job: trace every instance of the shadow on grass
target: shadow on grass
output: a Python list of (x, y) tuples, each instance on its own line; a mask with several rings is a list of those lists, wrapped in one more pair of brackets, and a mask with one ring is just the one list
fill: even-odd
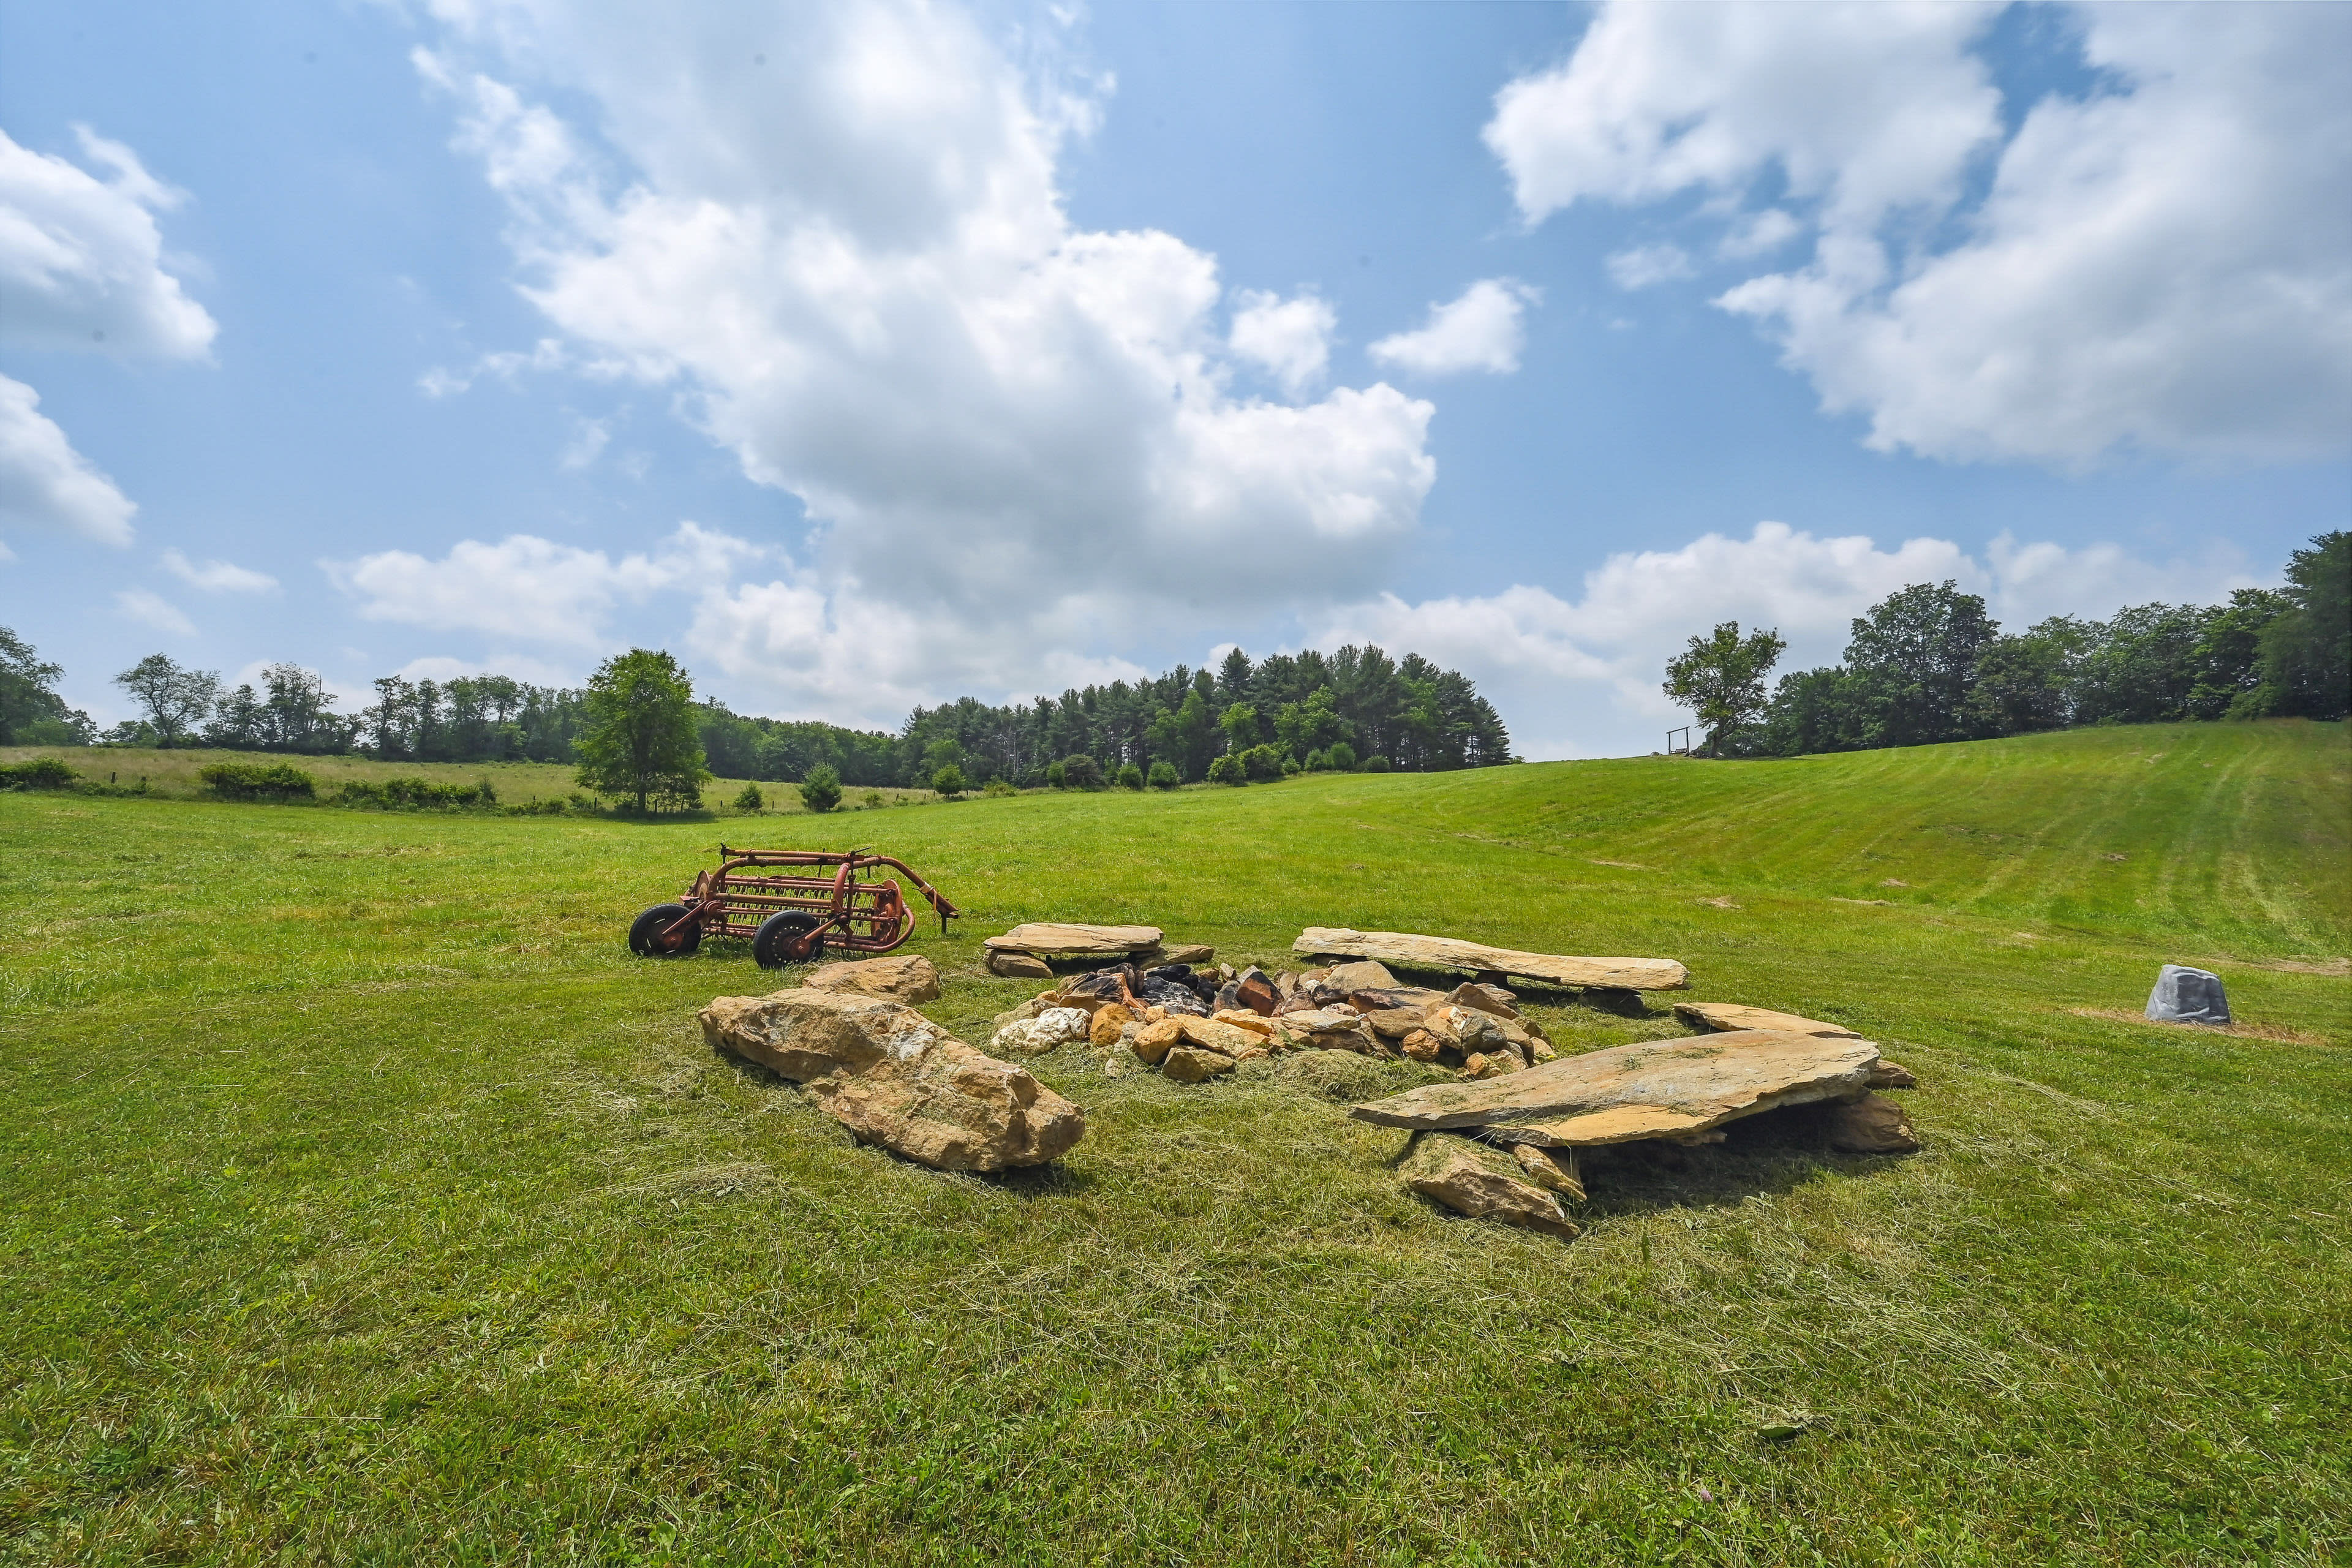
[(1584, 1152), (1580, 1162), (1589, 1201), (1576, 1212), (1579, 1221), (1593, 1221), (1666, 1209), (1736, 1207), (1752, 1196), (1783, 1196), (1832, 1174), (1866, 1174), (1887, 1168), (1903, 1156), (1843, 1153), (1831, 1149), (1828, 1128), (1831, 1105), (1820, 1103), (1783, 1108), (1726, 1124), (1723, 1143), (1687, 1147), (1654, 1140)]

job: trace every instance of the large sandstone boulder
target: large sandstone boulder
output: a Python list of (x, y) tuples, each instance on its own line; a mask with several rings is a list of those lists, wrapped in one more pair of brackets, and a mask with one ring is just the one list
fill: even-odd
[(1570, 957), (1507, 950), (1460, 940), (1402, 932), (1367, 932), (1340, 928), (1307, 928), (1292, 946), (1298, 954), (1371, 959), (1409, 967), (1468, 969), (1475, 973), (1523, 976), (1560, 986), (1640, 990), (1680, 989), (1688, 985), (1688, 971), (1679, 963), (1660, 959)]
[(904, 1005), (858, 994), (801, 987), (761, 997), (720, 997), (700, 1012), (707, 1040), (807, 1086), (811, 1100), (861, 1138), (939, 1169), (986, 1172), (1047, 1162), (1074, 1146), (1085, 1131), (1084, 1113), (1077, 1106), (1039, 1084), (1025, 1069), (982, 1054)]
[(1778, 1106), (1857, 1098), (1866, 1090), (1878, 1049), (1866, 1040), (1748, 1032), (1624, 1046), (1563, 1058), (1496, 1079), (1424, 1087), (1351, 1110), (1352, 1117), (1373, 1123), (1422, 1130), (1482, 1129), (1493, 1139), (1552, 1145), (1603, 1144), (1699, 1132)]
[(857, 994), (795, 988), (760, 997), (718, 997), (698, 1014), (708, 1042), (765, 1066), (790, 1079), (804, 1082), (836, 1072), (863, 1073), (887, 1060), (919, 1056), (937, 1042), (951, 1038), (944, 1029), (906, 1005)]
[(1164, 933), (1158, 928), (1144, 926), (1108, 926), (1055, 922), (1029, 922), (1003, 934), (985, 939), (983, 946), (992, 952), (1009, 951), (1039, 958), (1089, 959), (1116, 959), (1160, 948)]
[(918, 955), (893, 955), (861, 961), (839, 962), (824, 965), (808, 973), (801, 983), (804, 988), (860, 993), (911, 1005), (938, 999), (941, 994), (939, 973), (929, 959)]
[(1511, 1153), (1465, 1138), (1440, 1134), (1423, 1138), (1399, 1168), (1410, 1189), (1468, 1216), (1492, 1219), (1570, 1240), (1579, 1235), (1579, 1227), (1568, 1220), (1556, 1195), (1533, 1181)]
[(808, 1085), (809, 1098), (864, 1142), (877, 1143), (919, 1163), (938, 1169), (985, 1173), (1046, 1163), (1073, 1148), (1085, 1131), (1084, 1113), (1076, 1105), (1045, 1087), (1024, 1068), (985, 1055), (961, 1042), (947, 1038), (915, 1058), (893, 1059), (861, 1076), (833, 1075)]

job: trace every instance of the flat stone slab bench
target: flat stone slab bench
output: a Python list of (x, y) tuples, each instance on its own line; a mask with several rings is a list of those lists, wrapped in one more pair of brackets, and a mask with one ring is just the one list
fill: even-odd
[(1862, 1037), (1855, 1032), (1840, 1026), (1754, 1006), (1727, 1003), (1677, 1002), (1672, 1008), (1677, 1019), (1689, 1026), (1714, 1031), (1767, 1031), (1849, 1038)]
[(1161, 947), (1164, 932), (1159, 928), (1131, 925), (1100, 925), (1052, 922), (1024, 922), (1002, 935), (986, 938), (982, 946), (990, 951), (1025, 953), (1040, 958), (1082, 959), (1087, 958), (1117, 959)]
[(1303, 955), (1368, 959), (1411, 967), (1458, 969), (1522, 977), (1564, 987), (1624, 990), (1668, 990), (1686, 988), (1689, 983), (1687, 968), (1675, 961), (1647, 958), (1559, 956), (1508, 950), (1461, 940), (1410, 933), (1357, 931), (1342, 928), (1307, 928), (1293, 944), (1294, 952)]
[(1867, 1093), (1880, 1058), (1877, 1047), (1867, 1040), (1765, 1031), (1738, 1031), (1668, 1041), (1631, 1044), (1563, 1058), (1497, 1079), (1429, 1086), (1350, 1109), (1352, 1118), (1379, 1125), (1425, 1131), (1475, 1131), (1491, 1142), (1570, 1147), (1687, 1136), (1779, 1107), (1831, 1100), (1857, 1100)]

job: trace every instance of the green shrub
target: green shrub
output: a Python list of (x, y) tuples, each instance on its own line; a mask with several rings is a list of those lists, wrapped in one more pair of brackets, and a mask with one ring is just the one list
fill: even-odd
[(1389, 759), (1383, 755), (1376, 754), (1364, 760), (1361, 765), (1361, 771), (1368, 773), (1383, 773), (1391, 770), (1391, 764)]
[(1301, 765), (1303, 772), (1313, 773), (1325, 771), (1327, 764), (1325, 752), (1320, 750), (1314, 750), (1307, 752)]
[(971, 786), (960, 765), (950, 763), (936, 771), (932, 776), (931, 786), (936, 793), (951, 800), (965, 793)]
[(1238, 786), (1244, 785), (1247, 783), (1246, 772), (1240, 757), (1228, 752), (1213, 759), (1207, 771), (1207, 778), (1209, 783)]
[(1325, 767), (1330, 771), (1346, 772), (1354, 771), (1357, 765), (1357, 757), (1351, 744), (1344, 741), (1333, 743), (1324, 753)]
[[(838, 772), (833, 765), (821, 763), (809, 769), (799, 785), (799, 793), (805, 807), (811, 812), (820, 814), (830, 812), (839, 805), (843, 794)], [(873, 797), (868, 795), (867, 805), (874, 804)]]
[(1164, 790), (1175, 789), (1180, 782), (1180, 777), (1172, 763), (1163, 759), (1153, 763), (1149, 774), (1149, 782), (1152, 787)]
[(206, 765), (197, 774), (205, 791), (226, 800), (284, 802), (316, 798), (315, 780), (308, 773), (285, 763), (266, 765), (224, 762)]
[(14, 764), (0, 765), (0, 789), (19, 790), (58, 789), (70, 787), (79, 776), (63, 762), (56, 758), (39, 757)]
[(734, 797), (732, 804), (736, 809), (750, 812), (757, 812), (763, 809), (765, 803), (763, 795), (756, 783), (747, 783), (743, 789)]
[(1142, 769), (1132, 762), (1121, 765), (1115, 776), (1115, 782), (1119, 787), (1140, 791), (1146, 786), (1146, 776)]
[(879, 791), (868, 790), (862, 798), (863, 805), (868, 809), (877, 808), (887, 804), (885, 798)]
[(1057, 761), (1047, 763), (1045, 772), (1045, 781), (1050, 787), (1056, 789), (1067, 787), (1066, 769), (1064, 763)]
[(1061, 764), (1067, 785), (1076, 788), (1093, 789), (1101, 787), (1104, 782), (1103, 772), (1098, 763), (1089, 754), (1076, 753), (1066, 758)]
[(496, 805), (496, 791), (487, 780), (470, 785), (442, 782), (421, 777), (395, 777), (377, 782), (355, 781), (341, 785), (337, 803), (347, 807), (371, 809), (458, 809)]
[(1288, 760), (1281, 749), (1270, 742), (1252, 747), (1239, 754), (1239, 760), (1247, 777), (1254, 781), (1276, 779), (1283, 776)]
[(1016, 795), (1019, 792), (1018, 788), (1006, 779), (1000, 777), (990, 780), (982, 792), (986, 797), (1000, 797)]

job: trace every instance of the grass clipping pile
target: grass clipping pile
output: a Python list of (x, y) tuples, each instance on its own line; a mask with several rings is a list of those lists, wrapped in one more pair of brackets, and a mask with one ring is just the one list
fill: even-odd
[(999, 1017), (990, 1049), (1004, 1056), (1035, 1055), (1079, 1041), (1132, 1058), (1181, 1083), (1202, 1083), (1260, 1056), (1297, 1049), (1346, 1050), (1453, 1069), (1454, 1079), (1351, 1109), (1354, 1119), (1415, 1132), (1399, 1173), (1411, 1189), (1460, 1213), (1572, 1239), (1580, 1231), (1570, 1212), (1585, 1199), (1581, 1152), (1722, 1143), (1725, 1123), (1781, 1109), (1824, 1102), (1831, 1146), (1852, 1152), (1906, 1153), (1919, 1146), (1903, 1110), (1876, 1091), (1916, 1083), (1909, 1071), (1882, 1059), (1877, 1046), (1837, 1026), (1741, 1005), (1682, 1003), (1675, 1013), (1702, 1035), (1561, 1057), (1499, 981), (1517, 972), (1604, 990), (1681, 988), (1687, 972), (1671, 961), (1554, 958), (1432, 938), (1311, 929), (1295, 945), (1304, 952), (1386, 951), (1402, 962), (1470, 968), (1479, 975), (1447, 991), (1404, 984), (1371, 957), (1276, 975), (1200, 962), (1142, 967), (1131, 960), (1076, 975)]

